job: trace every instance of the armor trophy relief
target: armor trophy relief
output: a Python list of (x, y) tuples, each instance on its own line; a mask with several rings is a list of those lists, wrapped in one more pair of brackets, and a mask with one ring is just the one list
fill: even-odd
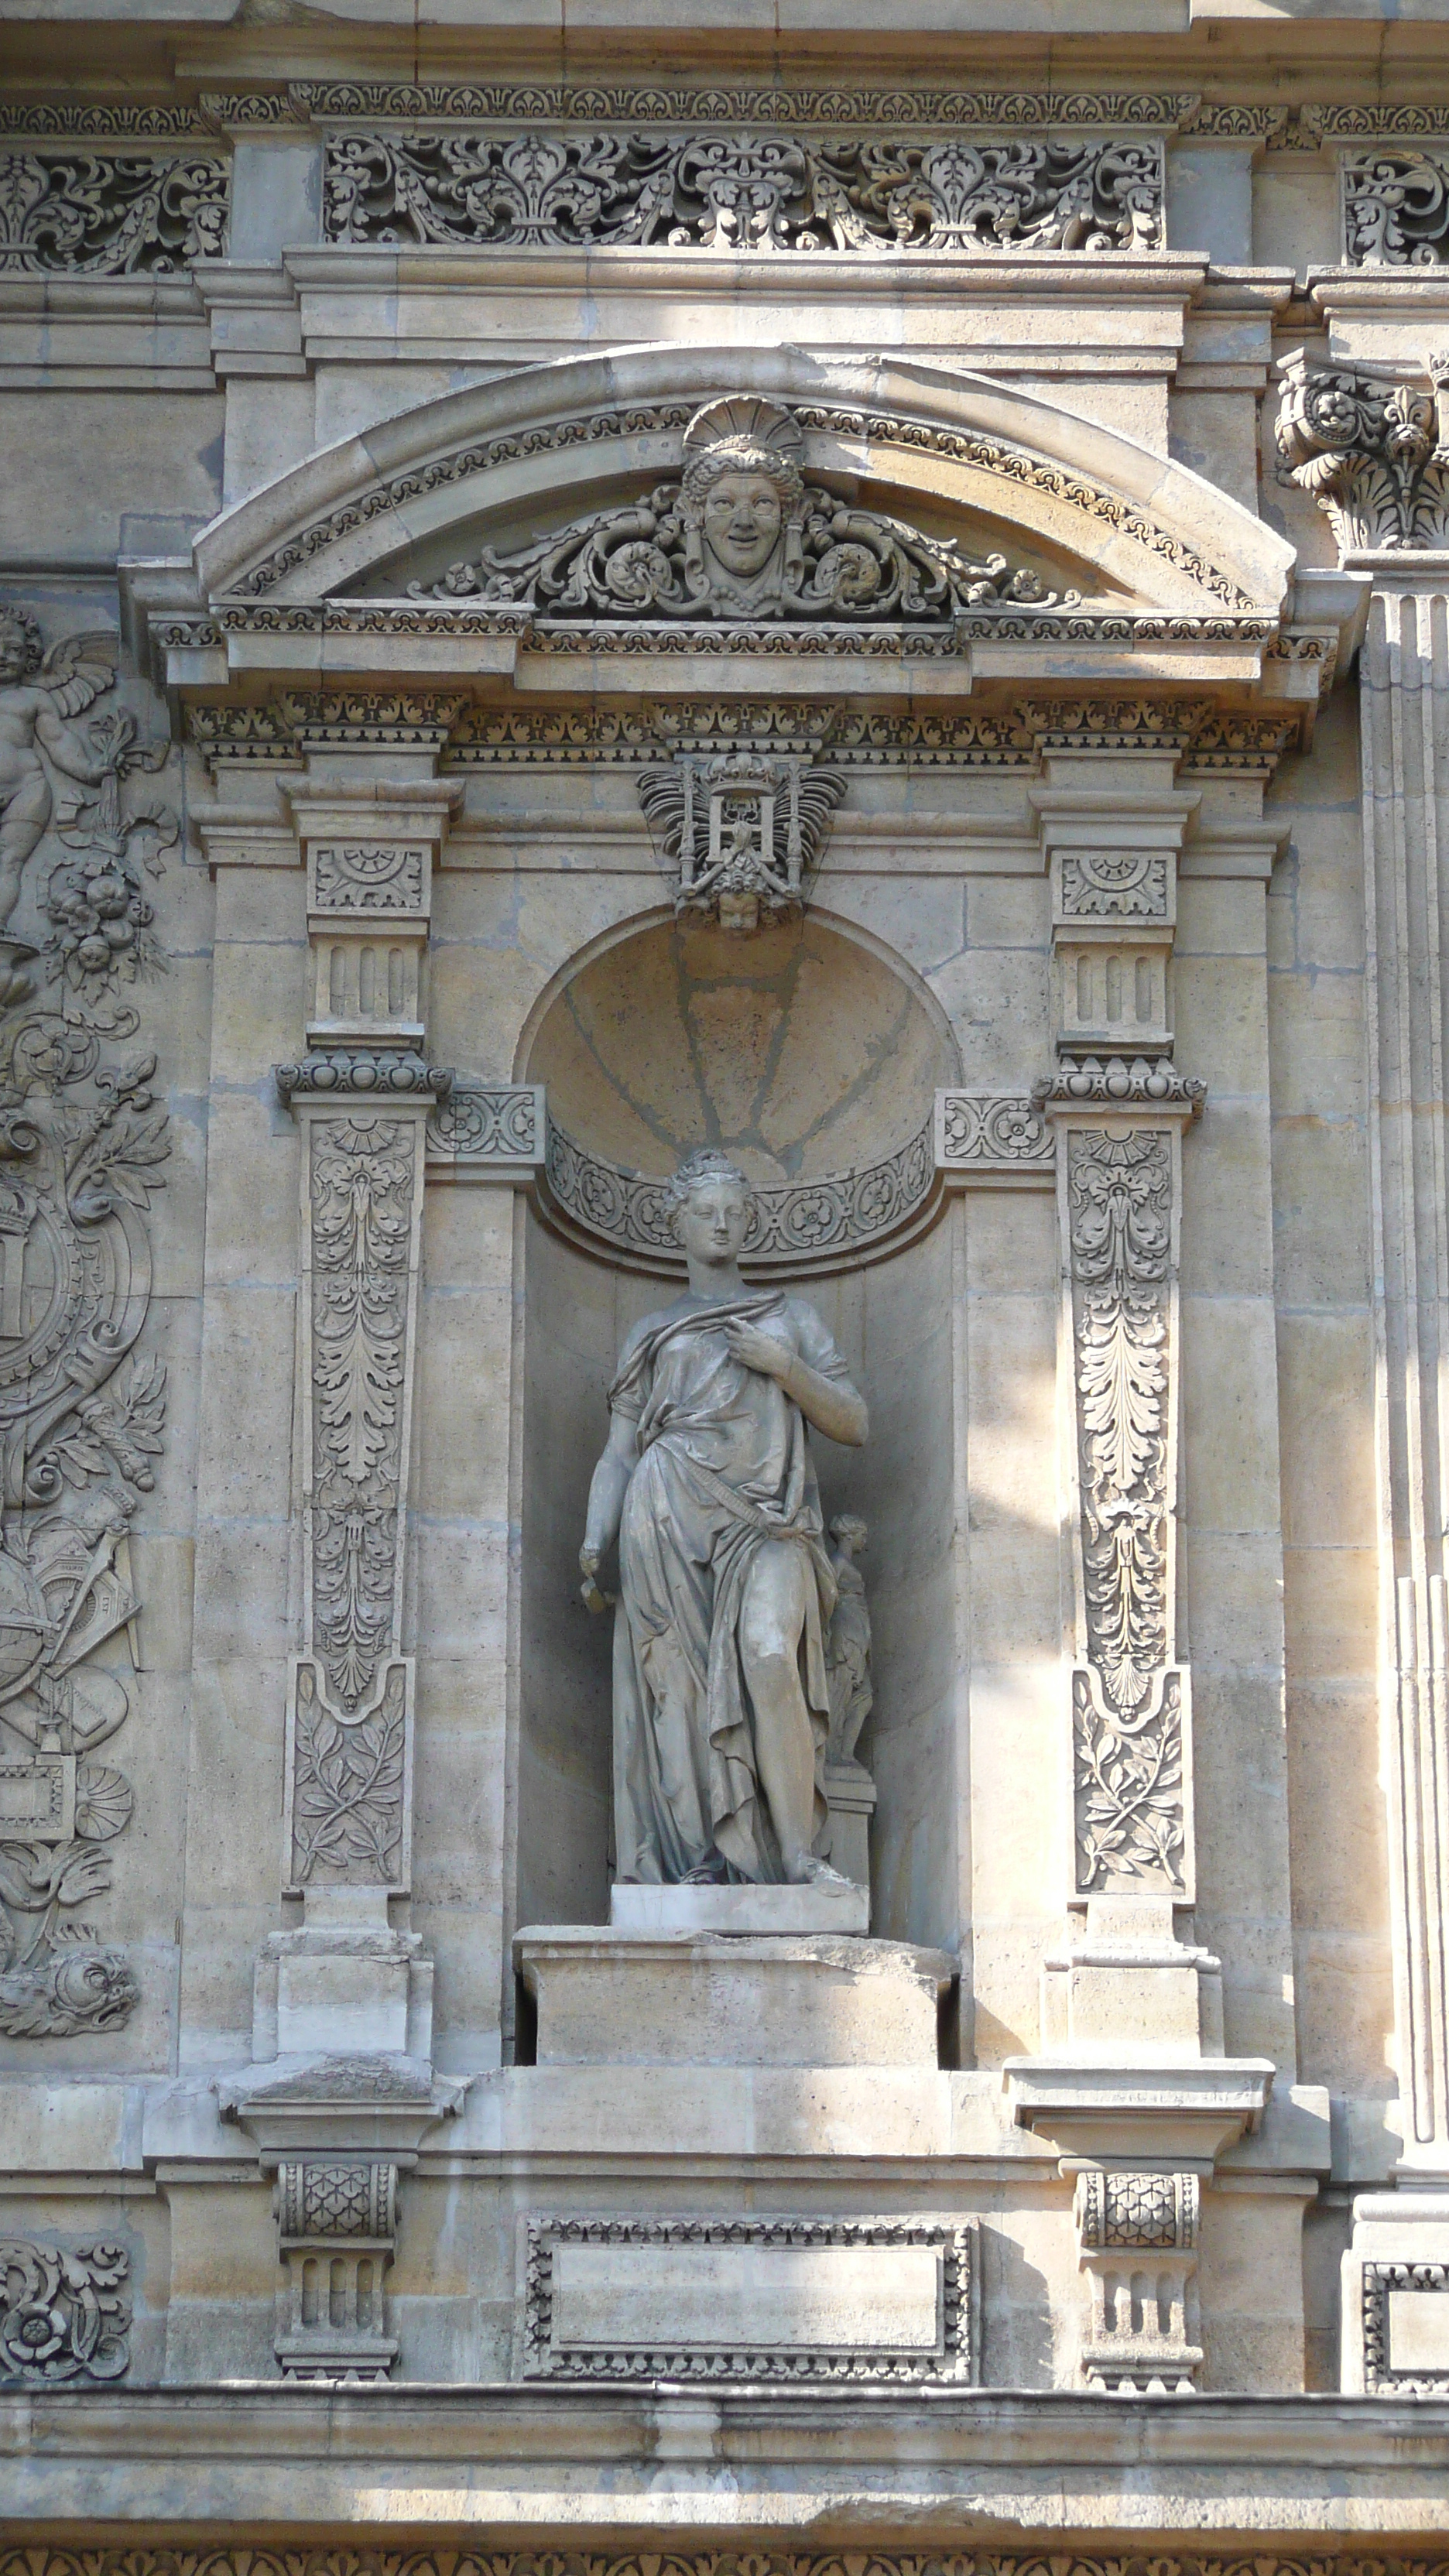
[[(785, 1290), (750, 1286), (739, 1267), (753, 1202), (750, 1182), (723, 1152), (705, 1147), (685, 1157), (672, 1181), (676, 1228), (688, 1269), (686, 1293), (628, 1333), (609, 1392), (610, 1436), (593, 1474), (580, 1564), (587, 1607), (605, 1612), (599, 1567), (617, 1540), (620, 1588), (614, 1611), (613, 1726), (616, 1874), (611, 1925), (634, 1932), (866, 1933), (870, 1895), (822, 1855), (831, 1833), (825, 1771), (833, 1752), (852, 1755), (869, 1648), (863, 1593), (850, 1555), (865, 1533), (857, 1520), (835, 1524), (841, 1552), (833, 1558), (824, 1528), (810, 1432), (856, 1448), (868, 1438), (868, 1410), (815, 1307)], [(844, 1628), (832, 1638), (846, 1569)]]

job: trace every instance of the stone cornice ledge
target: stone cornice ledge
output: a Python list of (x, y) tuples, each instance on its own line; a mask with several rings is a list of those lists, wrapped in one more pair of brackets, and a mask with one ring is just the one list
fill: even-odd
[[(669, 2548), (671, 2565), (688, 2569), (690, 2546), (750, 2535), (779, 2552), (773, 2576), (820, 2576), (827, 2561), (780, 2548), (796, 2530), (815, 2552), (838, 2539), (915, 2553), (931, 2540), (955, 2553), (990, 2540), (999, 2576), (1015, 2576), (1010, 2543), (1068, 2535), (1081, 2547), (1149, 2531), (1157, 2567), (1176, 2543), (1207, 2576), (1248, 2541), (1261, 2576), (1276, 2564), (1261, 2542), (1282, 2535), (1286, 2576), (1300, 2576), (1312, 2551), (1361, 2536), (1379, 2561), (1389, 2538), (1449, 2533), (1449, 2404), (1435, 2400), (1214, 2396), (1174, 2399), (940, 2389), (732, 2390), (407, 2384), (333, 2389), (237, 2382), (204, 2388), (36, 2390), (0, 2397), (9, 2553), (0, 2553), (0, 2576), (44, 2576), (44, 2563), (17, 2554), (39, 2534), (74, 2548), (79, 2525), (108, 2527), (109, 2547), (86, 2546), (91, 2576), (149, 2576), (149, 2551), (123, 2543), (127, 2525), (159, 2544), (182, 2529), (189, 2548), (355, 2527), (397, 2531), (411, 2552), (433, 2531), (457, 2543), (475, 2531), (493, 2576), (511, 2576), (501, 2552), (517, 2545)], [(433, 2560), (440, 2576), (471, 2576), (447, 2550)], [(1368, 2576), (1349, 2558), (1343, 2576)]]

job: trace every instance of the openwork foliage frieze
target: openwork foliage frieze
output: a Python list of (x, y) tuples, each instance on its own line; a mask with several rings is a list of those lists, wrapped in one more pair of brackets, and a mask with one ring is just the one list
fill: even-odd
[(129, 2366), (130, 2296), (130, 2257), (123, 2247), (98, 2243), (67, 2249), (53, 2243), (0, 2238), (0, 2389), (8, 2383), (36, 2387), (110, 2381), (123, 2376)]
[(575, 2549), (562, 2534), (557, 2545), (482, 2553), (445, 2547), (395, 2551), (350, 2537), (346, 2547), (281, 2548), (241, 2542), (157, 2548), (141, 2544), (74, 2548), (38, 2542), (0, 2550), (0, 2576), (1144, 2576), (1300, 2576), (1449, 2576), (1449, 2558), (1438, 2556), (1286, 2553), (1259, 2545), (1252, 2553), (1176, 2555), (1119, 2549), (1091, 2557), (1069, 2548), (1051, 2551), (862, 2549), (824, 2552), (757, 2547), (609, 2552)]
[(148, 155), (92, 150), (0, 150), (0, 275), (165, 276), (183, 271), (195, 260), (223, 255), (226, 244), (230, 168), (224, 161), (192, 152)]
[(337, 242), (469, 243), (508, 248), (667, 246), (718, 251), (975, 252), (1004, 249), (1109, 251), (1160, 247), (1164, 188), (1162, 146), (1157, 140), (1043, 139), (916, 141), (902, 135), (801, 137), (762, 127), (738, 129), (479, 132), (453, 127), (434, 132), (335, 133), (328, 139), (325, 205), (326, 237)]
[(1430, 267), (1449, 261), (1449, 142), (1436, 151), (1402, 144), (1344, 157), (1342, 168), (1345, 251), (1349, 264)]

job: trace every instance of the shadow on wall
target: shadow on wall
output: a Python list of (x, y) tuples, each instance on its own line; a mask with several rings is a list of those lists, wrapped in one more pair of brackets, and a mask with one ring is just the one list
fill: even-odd
[[(956, 1069), (951, 1035), (916, 983), (877, 952), (814, 916), (745, 938), (667, 923), (648, 926), (587, 961), (555, 994), (533, 1036), (525, 1077), (548, 1085), (551, 1115), (584, 1146), (631, 1172), (662, 1178), (693, 1145), (719, 1143), (757, 1180), (806, 1179), (875, 1161), (909, 1140)], [(953, 1396), (949, 1225), (943, 1225), (886, 1261), (802, 1280), (871, 1404), (872, 1438), (863, 1452), (813, 1439), (826, 1519), (849, 1509), (870, 1527), (864, 1569), (874, 1629), (875, 1709), (857, 1752), (875, 1774), (880, 1798), (872, 1834), (873, 1929), (886, 1936), (953, 1945), (958, 1933), (953, 1813)], [(517, 1918), (523, 1924), (608, 1919), (611, 1721), (610, 1625), (582, 1607), (576, 1563), (591, 1471), (607, 1432), (606, 1390), (630, 1325), (677, 1295), (684, 1281), (642, 1274), (565, 1244), (531, 1213), (527, 1228), (522, 1650)]]

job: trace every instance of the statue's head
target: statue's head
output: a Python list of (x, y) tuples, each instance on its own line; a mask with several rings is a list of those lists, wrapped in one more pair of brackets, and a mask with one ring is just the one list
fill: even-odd
[(0, 611), (0, 685), (16, 685), (32, 677), (40, 668), (43, 656), (42, 640), (37, 623), (27, 610), (11, 607)]
[(722, 574), (733, 584), (756, 582), (779, 562), (780, 573), (797, 554), (806, 496), (799, 460), (801, 437), (791, 415), (772, 404), (743, 397), (708, 405), (690, 424), (684, 439), (686, 459), (681, 498), (689, 548), (705, 584)]
[(720, 1148), (702, 1147), (685, 1156), (672, 1178), (671, 1189), (675, 1212), (675, 1230), (685, 1251), (711, 1264), (734, 1263), (746, 1238), (755, 1202), (754, 1189), (740, 1168)]

